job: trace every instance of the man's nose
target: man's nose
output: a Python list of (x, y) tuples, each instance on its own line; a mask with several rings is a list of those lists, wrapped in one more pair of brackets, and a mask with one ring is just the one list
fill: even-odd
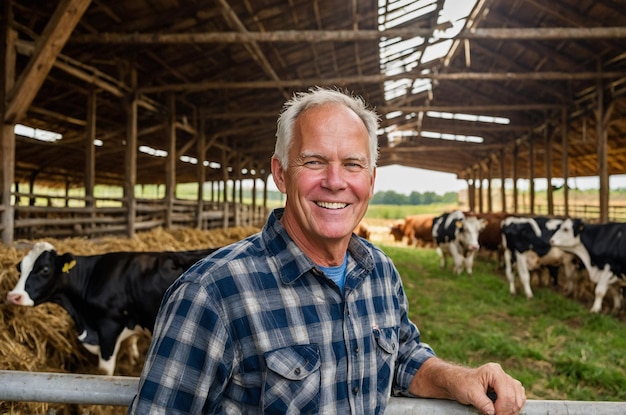
[(325, 177), (323, 182), (323, 186), (333, 190), (344, 188), (346, 186), (345, 171), (341, 165), (329, 164), (325, 171)]

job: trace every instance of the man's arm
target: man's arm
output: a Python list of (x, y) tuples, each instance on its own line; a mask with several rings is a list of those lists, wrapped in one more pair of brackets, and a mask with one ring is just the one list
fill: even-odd
[[(508, 415), (519, 414), (526, 401), (525, 391), (521, 383), (504, 372), (500, 365), (496, 363), (489, 363), (476, 368), (469, 368), (449, 363), (436, 357), (432, 357), (425, 362), (413, 377), (409, 391), (416, 396), (426, 398), (451, 399), (467, 405), (472, 405), (487, 415)], [(487, 394), (488, 391), (494, 391), (497, 398), (494, 403)]]

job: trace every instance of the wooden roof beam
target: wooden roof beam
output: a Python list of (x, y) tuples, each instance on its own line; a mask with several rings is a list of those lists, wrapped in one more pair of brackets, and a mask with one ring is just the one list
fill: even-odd
[[(174, 33), (111, 33), (85, 34), (72, 37), (69, 41), (73, 43), (134, 44), (182, 44), (231, 43), (246, 43), (303, 42), (310, 43), (333, 42), (376, 41), (382, 38), (389, 38), (398, 37), (403, 38), (424, 37), (445, 38), (432, 35), (437, 29), (445, 29), (446, 25), (441, 25), (435, 28), (428, 28), (376, 30), (291, 30), (264, 32), (241, 31), (237, 32)], [(563, 28), (478, 28), (460, 33), (454, 38), (461, 39), (522, 40), (597, 39), (611, 39), (626, 38), (626, 27)]]
[[(280, 80), (279, 76), (277, 74), (256, 41), (254, 41), (249, 44), (245, 43), (243, 46), (251, 55), (256, 63), (257, 62), (269, 78), (276, 82)], [(225, 20), (236, 29), (240, 33), (250, 33), (230, 6), (226, 0), (217, 0), (224, 13)], [(282, 90), (281, 92), (285, 99), (289, 99), (289, 93), (281, 88), (278, 84), (276, 87)]]
[(36, 95), (70, 35), (90, 3), (90, 0), (63, 0), (58, 5), (40, 37), (35, 44), (34, 52), (26, 67), (10, 92), (4, 117), (4, 122), (8, 124), (14, 124), (23, 117)]
[(369, 84), (374, 83), (378, 84), (389, 80), (402, 79), (464, 80), (485, 81), (507, 81), (511, 80), (522, 81), (531, 80), (540, 81), (601, 79), (626, 77), (626, 71), (614, 71), (610, 72), (579, 72), (575, 73), (555, 72), (529, 73), (436, 73), (422, 74), (408, 73), (388, 76), (383, 74), (319, 79), (304, 79), (269, 81), (250, 81), (236, 82), (210, 81), (195, 83), (149, 86), (138, 88), (141, 93), (174, 92), (197, 92), (214, 89), (263, 89), (280, 87), (289, 88), (298, 88), (313, 85), (329, 85), (358, 83)]

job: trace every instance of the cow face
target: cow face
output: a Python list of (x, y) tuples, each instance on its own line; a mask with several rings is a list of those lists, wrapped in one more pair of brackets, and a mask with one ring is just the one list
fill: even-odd
[(65, 254), (59, 257), (56, 251), (52, 245), (46, 242), (38, 242), (33, 247), (17, 266), (18, 271), (20, 271), (20, 277), (14, 289), (7, 294), (7, 301), (9, 304), (25, 306), (34, 306), (49, 300), (56, 293), (56, 288), (61, 282), (62, 274), (68, 272), (75, 262), (74, 257), (70, 254)]
[(479, 219), (475, 217), (465, 217), (465, 219), (456, 221), (457, 231), (456, 237), (459, 241), (467, 250), (472, 251), (478, 250), (480, 246), (478, 240), (479, 233), (486, 225), (485, 219)]
[(550, 239), (550, 245), (564, 249), (572, 249), (581, 243), (580, 238), (580, 232), (584, 226), (581, 220), (577, 220), (565, 219), (558, 230), (554, 233)]

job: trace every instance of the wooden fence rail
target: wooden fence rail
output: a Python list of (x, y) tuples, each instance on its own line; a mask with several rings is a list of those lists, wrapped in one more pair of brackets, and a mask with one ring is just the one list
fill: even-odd
[[(137, 390), (138, 377), (92, 375), (0, 370), (0, 401), (11, 402), (37, 402), (96, 405), (128, 406)], [(626, 402), (561, 401), (557, 400), (529, 400), (522, 411), (522, 415), (622, 415), (626, 413)], [(452, 401), (428, 399), (394, 398), (390, 400), (386, 415), (458, 415), (479, 414), (476, 409)]]
[[(128, 210), (122, 198), (101, 198), (67, 197), (43, 196), (25, 193), (14, 193), (15, 198), (21, 202), (14, 205), (14, 237), (30, 239), (46, 237), (92, 237), (104, 235), (129, 235), (129, 225)], [(170, 228), (191, 228), (212, 229), (236, 226), (256, 226), (263, 223), (267, 214), (261, 206), (254, 207), (239, 203), (223, 203), (204, 201), (200, 213), (198, 201), (193, 200), (177, 199), (172, 202)], [(136, 199), (136, 210), (134, 223), (134, 231), (143, 231), (161, 227), (168, 227), (167, 218), (168, 207), (164, 199)]]

